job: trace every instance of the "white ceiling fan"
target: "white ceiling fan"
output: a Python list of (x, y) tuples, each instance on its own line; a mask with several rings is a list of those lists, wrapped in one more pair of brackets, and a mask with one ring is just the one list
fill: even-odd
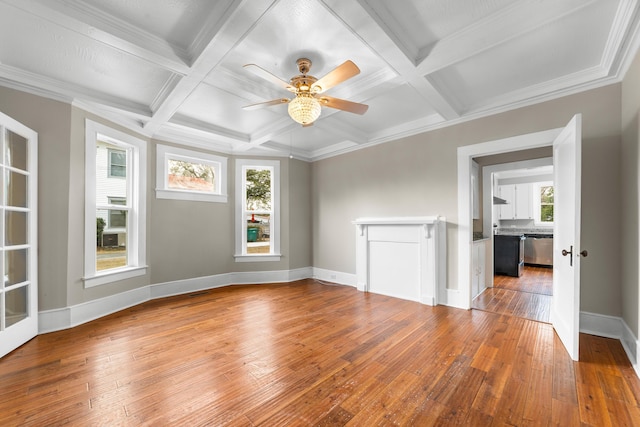
[(321, 115), (321, 106), (324, 106), (362, 115), (369, 109), (367, 105), (325, 95), (324, 92), (360, 73), (359, 69), (352, 61), (348, 60), (331, 71), (320, 79), (308, 74), (312, 63), (308, 58), (300, 58), (296, 61), (300, 74), (293, 77), (287, 82), (255, 64), (247, 64), (243, 67), (264, 79), (295, 94), (294, 99), (282, 98), (250, 105), (242, 108), (250, 110), (288, 103), (288, 112), (292, 119), (304, 126), (310, 126)]

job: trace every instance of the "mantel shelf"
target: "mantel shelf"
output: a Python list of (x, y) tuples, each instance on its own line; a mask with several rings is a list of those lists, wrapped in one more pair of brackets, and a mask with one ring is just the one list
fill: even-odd
[(410, 225), (433, 224), (444, 219), (439, 216), (422, 216), (420, 217), (394, 217), (372, 218), (360, 218), (353, 221), (352, 223), (356, 225)]

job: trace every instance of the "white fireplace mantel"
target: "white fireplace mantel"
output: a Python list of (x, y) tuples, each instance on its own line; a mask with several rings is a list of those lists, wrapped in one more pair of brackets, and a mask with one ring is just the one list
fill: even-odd
[(361, 218), (352, 222), (356, 225), (356, 265), (357, 287), (360, 291), (376, 293), (415, 301), (435, 306), (446, 288), (446, 221), (444, 217), (436, 216), (423, 216), (421, 217), (403, 217)]

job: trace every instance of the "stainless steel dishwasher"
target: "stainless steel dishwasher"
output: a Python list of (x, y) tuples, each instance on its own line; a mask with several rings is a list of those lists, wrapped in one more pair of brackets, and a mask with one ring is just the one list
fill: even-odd
[(553, 235), (547, 234), (525, 234), (526, 239), (524, 246), (524, 260), (525, 264), (548, 266), (553, 266)]

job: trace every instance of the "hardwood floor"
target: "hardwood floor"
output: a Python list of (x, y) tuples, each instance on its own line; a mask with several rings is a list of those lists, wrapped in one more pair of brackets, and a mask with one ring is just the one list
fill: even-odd
[(494, 276), (494, 288), (488, 288), (472, 301), (472, 308), (501, 314), (514, 316), (548, 323), (550, 319), (550, 313), (552, 301), (552, 290), (553, 280), (552, 269), (543, 267), (525, 266), (522, 276), (514, 277), (499, 275)]
[(72, 329), (39, 336), (0, 360), (0, 426), (106, 425), (206, 426), (303, 426), (442, 425), (501, 426), (507, 425), (618, 426), (640, 425), (640, 383), (618, 340), (581, 335), (581, 362), (572, 362), (549, 324), (482, 311), (429, 306), (309, 280), (286, 284), (229, 287), (147, 302)]

